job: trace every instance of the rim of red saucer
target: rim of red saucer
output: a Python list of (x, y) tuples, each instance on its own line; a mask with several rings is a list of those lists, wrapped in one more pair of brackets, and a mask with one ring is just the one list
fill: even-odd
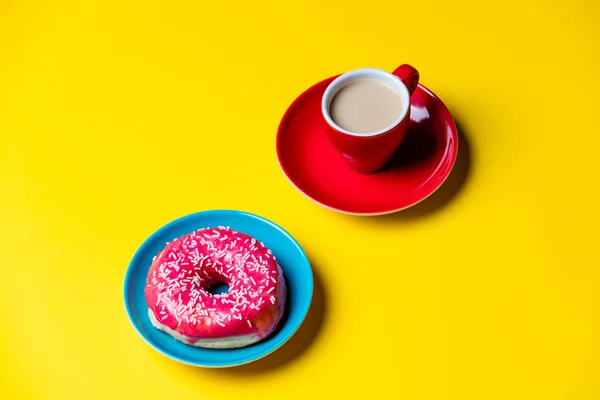
[(284, 166), (281, 159), (281, 155), (279, 151), (280, 145), (282, 127), (283, 123), (291, 113), (297, 103), (311, 90), (316, 86), (330, 80), (333, 80), (342, 75), (340, 74), (323, 80), (311, 86), (298, 95), (294, 101), (290, 104), (281, 119), (278, 126), (276, 139), (275, 143), (277, 160), (279, 166), (287, 180), (304, 196), (313, 202), (323, 207), (333, 211), (356, 216), (378, 216), (391, 214), (408, 209), (426, 200), (436, 192), (446, 181), (453, 169), (456, 162), (459, 147), (458, 134), (456, 124), (446, 105), (438, 96), (425, 86), (419, 82), (418, 85), (420, 87), (438, 100), (448, 112), (452, 123), (454, 136), (456, 140), (455, 150), (451, 156), (451, 164), (446, 174), (438, 185), (434, 188), (424, 197), (405, 206), (396, 209), (379, 212), (356, 212), (330, 206), (310, 196), (297, 184), (292, 179), (289, 172)]

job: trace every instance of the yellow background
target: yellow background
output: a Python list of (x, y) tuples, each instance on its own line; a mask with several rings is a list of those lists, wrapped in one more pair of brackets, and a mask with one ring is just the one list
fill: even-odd
[[(1, 0), (0, 5), (0, 337), (0, 399), (328, 399), (343, 397), (422, 399), (599, 399), (600, 393), (600, 263), (598, 252), (600, 214), (599, 137), (600, 3), (596, 1), (415, 1), (262, 1), (248, 2), (185, 0), (164, 1), (140, 0), (45, 1)], [(177, 364), (154, 352), (136, 334), (123, 311), (122, 286), (127, 264), (142, 241), (160, 226), (184, 214), (212, 208), (242, 209), (268, 217), (290, 231), (306, 249), (318, 277), (314, 305), (304, 326), (286, 346), (264, 360), (241, 368), (222, 370), (196, 369)], [(409, 62), (421, 71), (421, 80), (447, 103), (463, 134), (457, 170), (435, 196), (414, 208), (390, 217), (362, 218), (334, 213), (307, 200), (288, 183), (277, 165), (273, 144), (280, 117), (299, 93), (321, 79), (358, 67), (392, 68)]]

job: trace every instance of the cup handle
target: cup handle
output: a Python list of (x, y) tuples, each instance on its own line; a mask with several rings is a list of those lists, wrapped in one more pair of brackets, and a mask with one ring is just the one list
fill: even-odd
[(416, 69), (411, 66), (407, 64), (403, 64), (396, 69), (393, 74), (401, 79), (409, 91), (410, 95), (412, 95), (418, 84), (419, 78), (419, 73)]

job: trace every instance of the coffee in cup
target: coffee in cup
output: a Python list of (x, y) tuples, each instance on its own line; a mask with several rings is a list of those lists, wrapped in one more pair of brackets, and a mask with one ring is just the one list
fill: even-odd
[(379, 131), (393, 124), (401, 114), (404, 108), (402, 96), (385, 84), (376, 79), (365, 79), (355, 81), (342, 88), (333, 96), (329, 109), (330, 116), (336, 124), (346, 130), (356, 133), (366, 133)]

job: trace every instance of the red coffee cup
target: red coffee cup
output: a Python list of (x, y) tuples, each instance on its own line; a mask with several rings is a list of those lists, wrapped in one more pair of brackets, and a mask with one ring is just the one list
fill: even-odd
[[(342, 74), (329, 84), (322, 98), (322, 112), (326, 125), (326, 131), (329, 139), (352, 168), (363, 173), (372, 173), (381, 170), (393, 155), (400, 145), (406, 133), (410, 119), (410, 97), (416, 88), (419, 80), (419, 74), (417, 70), (406, 64), (400, 66), (392, 73), (377, 69), (359, 69)], [(402, 109), (394, 123), (383, 129), (374, 132), (362, 133), (351, 132), (337, 125), (332, 118), (329, 111), (332, 99), (342, 88), (358, 80), (375, 80), (387, 86), (399, 95), (402, 100)]]

